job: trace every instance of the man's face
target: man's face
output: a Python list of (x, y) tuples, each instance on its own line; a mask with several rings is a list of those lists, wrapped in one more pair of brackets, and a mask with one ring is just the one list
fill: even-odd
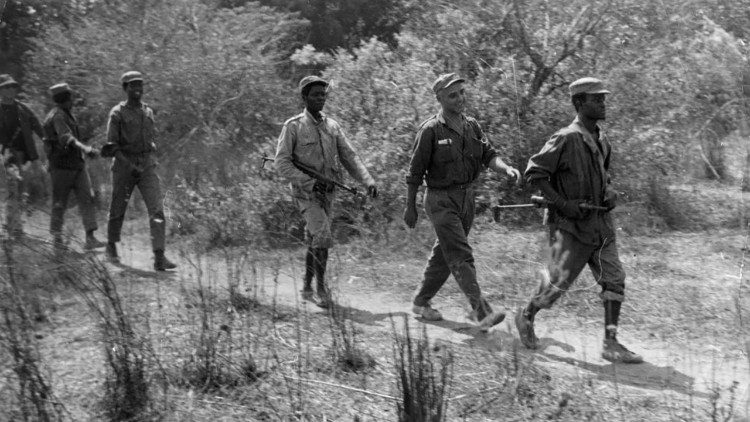
[(132, 81), (127, 84), (125, 90), (129, 100), (140, 101), (143, 93), (143, 81)]
[(606, 116), (605, 97), (606, 94), (586, 94), (584, 102), (582, 102), (579, 109), (579, 113), (583, 116), (593, 120), (605, 120)]
[(307, 96), (303, 97), (307, 109), (312, 113), (316, 113), (320, 112), (323, 108), (325, 104), (327, 97), (327, 86), (318, 84), (312, 86)]
[(72, 110), (74, 103), (72, 96), (69, 99), (62, 103), (60, 103), (60, 107), (68, 111)]
[(438, 92), (437, 98), (444, 111), (451, 113), (462, 113), (464, 109), (466, 98), (465, 90), (463, 82), (457, 82)]

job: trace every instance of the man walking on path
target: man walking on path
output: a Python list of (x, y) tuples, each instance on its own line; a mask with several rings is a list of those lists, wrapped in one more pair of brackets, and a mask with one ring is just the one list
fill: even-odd
[(62, 230), (68, 198), (71, 191), (75, 192), (86, 235), (84, 249), (89, 250), (105, 246), (103, 242), (99, 241), (94, 235), (97, 226), (93, 192), (84, 155), (92, 158), (98, 156), (98, 151), (92, 147), (81, 142), (78, 124), (72, 113), (73, 101), (71, 88), (65, 82), (52, 86), (49, 91), (56, 106), (47, 115), (44, 122), (44, 141), (47, 147), (52, 187), (52, 207), (50, 223), (50, 231), (56, 248), (63, 248)]
[(442, 314), (431, 306), (431, 302), (451, 273), (469, 300), (472, 310), (470, 316), (484, 332), (505, 318), (503, 311), (494, 311), (482, 294), (477, 279), (472, 249), (467, 238), (473, 223), (475, 204), (474, 181), (487, 166), (497, 172), (505, 172), (509, 177), (521, 178), (518, 170), (504, 163), (490, 144), (476, 120), (463, 114), (466, 96), (463, 79), (453, 73), (439, 76), (431, 87), (442, 109), (422, 124), (416, 136), (407, 179), (407, 199), (404, 221), (408, 227), (414, 228), (417, 221), (416, 197), (419, 186), (426, 182), (427, 187), (424, 197), (425, 212), (433, 225), (437, 237), (425, 269), (421, 288), (413, 301), (413, 312), (426, 320), (433, 321), (442, 320)]
[(349, 174), (367, 187), (368, 196), (376, 198), (378, 193), (375, 183), (363, 163), (349, 143), (340, 124), (322, 112), (327, 97), (328, 81), (316, 76), (306, 76), (299, 83), (300, 94), (305, 104), (304, 111), (286, 121), (279, 137), (275, 160), (276, 171), (291, 182), (292, 195), (306, 222), (305, 234), (307, 246), (302, 295), (305, 300), (313, 299), (312, 279), (314, 275), (317, 281), (318, 307), (327, 308), (333, 304), (329, 287), (325, 279), (328, 251), (333, 245), (331, 230), (332, 208), (336, 187), (319, 180), (300, 170), (295, 163), (308, 167), (331, 180), (341, 181), (341, 164)]
[[(587, 263), (602, 290), (600, 296), (603, 301), (605, 325), (602, 357), (608, 361), (626, 363), (641, 363), (643, 359), (619, 343), (616, 336), (621, 304), (624, 299), (625, 274), (618, 255), (613, 222), (610, 212), (616, 205), (617, 194), (610, 186), (609, 168), (611, 157), (611, 145), (597, 123), (606, 118), (605, 95), (609, 93), (599, 79), (583, 78), (570, 83), (569, 90), (577, 115), (569, 126), (556, 132), (537, 154), (530, 158), (525, 175), (527, 181), (537, 187), (550, 204), (549, 219), (551, 254), (548, 269), (549, 278), (543, 276), (537, 291), (525, 308), (517, 310), (515, 320), (522, 344), (531, 349), (536, 349), (539, 341), (534, 332), (534, 317), (540, 309), (549, 308), (572, 284)], [(581, 203), (604, 207), (606, 211), (581, 209)]]
[(136, 71), (128, 71), (121, 76), (122, 87), (128, 99), (118, 104), (110, 111), (107, 129), (107, 143), (103, 149), (106, 156), (114, 158), (112, 169), (112, 196), (109, 213), (107, 255), (112, 262), (120, 262), (116, 245), (121, 239), (121, 231), (127, 206), (134, 188), (138, 187), (148, 212), (155, 270), (162, 271), (176, 268), (176, 265), (165, 257), (166, 224), (159, 178), (156, 169), (157, 165), (155, 139), (156, 135), (153, 110), (141, 101), (143, 90), (143, 75)]
[(40, 122), (28, 106), (16, 99), (20, 84), (7, 74), (1, 74), (0, 79), (0, 155), (4, 167), (8, 193), (5, 229), (12, 236), (17, 237), (23, 235), (23, 226), (22, 215), (28, 201), (28, 195), (24, 182), (29, 164), (39, 158), (32, 134), (36, 133), (39, 138), (43, 138), (43, 130)]

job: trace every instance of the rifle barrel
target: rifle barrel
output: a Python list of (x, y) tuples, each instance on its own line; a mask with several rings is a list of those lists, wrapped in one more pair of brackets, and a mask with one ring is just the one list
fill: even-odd
[[(342, 183), (335, 180), (329, 178), (321, 174), (315, 170), (305, 165), (300, 163), (295, 160), (292, 160), (292, 164), (305, 173), (306, 173), (312, 177), (322, 181), (328, 182), (355, 195), (357, 194), (357, 189), (353, 187), (348, 186)], [(275, 162), (275, 158), (270, 158), (264, 153), (262, 157), (262, 168), (266, 161)]]

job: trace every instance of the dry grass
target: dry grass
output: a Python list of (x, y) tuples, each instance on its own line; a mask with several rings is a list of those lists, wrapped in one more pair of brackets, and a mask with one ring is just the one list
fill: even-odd
[[(144, 377), (153, 398), (152, 411), (166, 421), (214, 420), (398, 420), (403, 396), (393, 375), (399, 367), (398, 348), (386, 315), (358, 304), (356, 298), (407, 304), (417, 284), (432, 240), (425, 222), (410, 237), (395, 232), (377, 242), (357, 241), (335, 249), (328, 274), (343, 306), (337, 312), (323, 313), (289, 295), (299, 289), (286, 284), (299, 279), (299, 250), (255, 253), (224, 251), (213, 256), (185, 253), (180, 277), (125, 269), (112, 275), (125, 315), (131, 315), (131, 330), (141, 336)], [(563, 359), (551, 352), (529, 353), (513, 341), (513, 334), (500, 329), (485, 336), (468, 334), (459, 326), (444, 331), (421, 350), (439, 355), (451, 349), (452, 374), (444, 392), (445, 420), (592, 420), (705, 420), (742, 412), (744, 397), (731, 397), (731, 380), (717, 380), (715, 396), (639, 383), (626, 372), (595, 365), (584, 359)], [(626, 335), (683, 348), (713, 342), (724, 356), (739, 356), (737, 338), (748, 338), (747, 330), (737, 323), (737, 306), (748, 312), (747, 284), (732, 277), (742, 256), (742, 235), (725, 232), (718, 234), (669, 234), (660, 238), (620, 236), (621, 253), (629, 278), (628, 298), (622, 315)], [(71, 290), (47, 286), (37, 307), (44, 316), (32, 329), (39, 337), (40, 360), (51, 376), (50, 386), (64, 392), (59, 398), (73, 420), (103, 420), (106, 416), (100, 409), (108, 366), (104, 340), (88, 334), (98, 321), (90, 306)], [(544, 234), (539, 231), (510, 231), (480, 218), (473, 237), (481, 286), (492, 301), (510, 308), (523, 303), (534, 288), (534, 273), (539, 265)], [(540, 323), (561, 330), (583, 330), (599, 335), (602, 313), (591, 278), (586, 274), (552, 311), (540, 313)], [(456, 285), (450, 280), (437, 299), (447, 307), (466, 303)], [(367, 355), (365, 370), (347, 371), (348, 366), (364, 360)], [(706, 351), (696, 347), (691, 353), (703, 357)], [(6, 411), (12, 402), (3, 400), (0, 411)], [(10, 394), (6, 382), (0, 394)]]

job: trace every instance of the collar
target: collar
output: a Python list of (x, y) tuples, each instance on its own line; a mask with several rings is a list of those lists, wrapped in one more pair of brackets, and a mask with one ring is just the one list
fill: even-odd
[(305, 108), (302, 113), (312, 122), (316, 125), (327, 122), (326, 121), (326, 114), (322, 111), (320, 112), (320, 116), (321, 116), (320, 120), (316, 120), (314, 116)]
[[(582, 124), (578, 116), (576, 116), (571, 124), (578, 127), (580, 131), (592, 137), (592, 139), (595, 139), (592, 133), (588, 131), (586, 127)], [(595, 124), (595, 132), (599, 134), (601, 139), (601, 129), (598, 124)]]
[(75, 121), (75, 118), (72, 113), (72, 109), (70, 110), (66, 110), (59, 105), (55, 105), (56, 109), (65, 114)]
[[(444, 125), (448, 126), (450, 128), (463, 136), (463, 127), (455, 127), (446, 120), (442, 110), (440, 110), (436, 116), (437, 121)], [(454, 122), (459, 123), (463, 126), (466, 120), (463, 114), (459, 114), (460, 122)]]
[(139, 106), (131, 106), (129, 102), (126, 99), (123, 103), (123, 106), (130, 109), (137, 110), (143, 110), (145, 107), (145, 103), (141, 101)]

